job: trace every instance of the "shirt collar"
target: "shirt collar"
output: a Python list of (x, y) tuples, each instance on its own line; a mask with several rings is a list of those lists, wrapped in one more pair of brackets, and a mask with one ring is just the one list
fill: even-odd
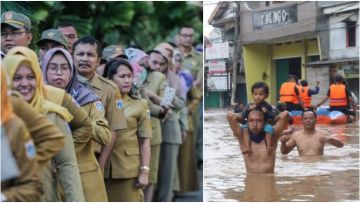
[(101, 90), (102, 88), (101, 82), (99, 78), (99, 76), (96, 72), (93, 77), (89, 79), (90, 85), (91, 83), (91, 86)]

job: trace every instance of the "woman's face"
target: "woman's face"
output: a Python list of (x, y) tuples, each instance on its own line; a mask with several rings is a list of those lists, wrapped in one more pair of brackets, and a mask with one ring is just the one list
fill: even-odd
[(128, 67), (124, 65), (120, 65), (117, 69), (117, 73), (113, 76), (113, 81), (119, 88), (121, 93), (123, 94), (127, 94), (130, 92), (133, 80), (133, 75), (129, 68)]
[(27, 65), (21, 64), (15, 73), (13, 80), (13, 90), (15, 90), (19, 92), (23, 97), (25, 101), (30, 102), (32, 99), (34, 95), (36, 88), (36, 79), (35, 75), (29, 66)]
[(63, 89), (65, 89), (69, 82), (71, 77), (71, 70), (70, 66), (68, 62), (63, 54), (55, 54), (51, 59), (47, 67), (47, 71), (46, 71), (48, 83), (53, 86)]

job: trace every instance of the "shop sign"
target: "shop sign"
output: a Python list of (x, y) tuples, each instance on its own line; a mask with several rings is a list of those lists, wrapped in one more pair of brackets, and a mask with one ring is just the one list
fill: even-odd
[(212, 76), (208, 78), (207, 79), (207, 87), (209, 91), (227, 91), (229, 86), (231, 85), (227, 83), (229, 82), (230, 84), (230, 77), (229, 80), (227, 75), (220, 75), (218, 76)]
[(220, 73), (226, 73), (226, 65), (225, 61), (215, 60), (210, 60), (208, 64), (209, 64), (209, 73), (210, 75)]
[(224, 42), (226, 43), (213, 43), (211, 48), (206, 48), (206, 60), (217, 59), (225, 59), (229, 58), (229, 47), (228, 42)]
[(275, 9), (253, 13), (252, 17), (253, 23), (253, 30), (258, 30), (272, 28), (287, 24), (291, 24), (297, 22), (297, 5), (289, 7)]

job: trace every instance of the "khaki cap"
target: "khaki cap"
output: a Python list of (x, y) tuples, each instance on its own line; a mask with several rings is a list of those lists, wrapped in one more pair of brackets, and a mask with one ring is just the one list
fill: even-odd
[(114, 58), (121, 55), (125, 55), (124, 51), (122, 47), (117, 45), (112, 45), (105, 47), (102, 52), (102, 58)]
[(8, 12), (3, 13), (1, 19), (1, 24), (6, 24), (16, 29), (25, 28), (29, 31), (31, 30), (31, 22), (29, 18), (26, 15), (12, 11), (6, 11)]
[(47, 41), (52, 41), (58, 43), (62, 45), (67, 49), (67, 40), (61, 31), (54, 29), (50, 29), (42, 32), (41, 39), (35, 43), (39, 46)]

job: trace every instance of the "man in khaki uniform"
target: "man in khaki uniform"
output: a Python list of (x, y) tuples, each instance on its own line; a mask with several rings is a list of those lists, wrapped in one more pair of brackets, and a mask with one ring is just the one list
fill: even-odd
[(57, 48), (56, 47), (67, 49), (67, 40), (63, 34), (59, 31), (55, 29), (50, 29), (42, 32), (41, 39), (35, 43), (39, 46), (39, 58), (41, 62), (43, 59), (43, 57), (47, 51), (53, 48)]
[[(111, 153), (111, 151), (116, 139), (116, 135), (119, 136), (118, 130), (126, 128), (126, 123), (123, 109), (122, 108), (122, 101), (120, 98), (120, 94), (119, 90), (113, 82), (102, 77), (98, 75), (95, 71), (100, 61), (101, 53), (101, 45), (96, 39), (89, 37), (84, 37), (78, 40), (74, 45), (73, 55), (74, 59), (74, 65), (78, 72), (79, 73), (78, 78), (80, 82), (87, 87), (91, 88), (99, 97), (105, 109), (105, 117), (109, 123), (109, 126), (111, 129), (112, 136), (110, 144), (109, 144), (104, 147), (102, 147), (99, 159), (99, 164), (103, 172), (105, 164)], [(88, 184), (94, 184), (93, 182)], [(106, 191), (105, 194), (106, 197)]]
[[(198, 164), (202, 162), (202, 152), (200, 152), (202, 144), (203, 135), (198, 133), (199, 122), (203, 122), (200, 120), (199, 111), (200, 105), (202, 102), (202, 93), (203, 89), (202, 85), (203, 81), (203, 58), (202, 54), (196, 51), (192, 46), (194, 37), (194, 29), (191, 27), (182, 27), (179, 32), (179, 47), (178, 51), (181, 53), (183, 60), (182, 68), (186, 70), (190, 71), (194, 81), (193, 83), (193, 87), (190, 89), (187, 100), (188, 118), (188, 125), (189, 129), (187, 135), (187, 140), (180, 148), (180, 156), (178, 156), (182, 159), (178, 161), (182, 163), (179, 168), (180, 182), (180, 192), (188, 192), (197, 189), (198, 182), (195, 175), (193, 170), (190, 169), (193, 167), (187, 167), (187, 164), (192, 164), (190, 156), (196, 156)], [(196, 148), (196, 155), (193, 153), (189, 154), (189, 152), (195, 150)], [(195, 177), (191, 179), (187, 179), (186, 177)], [(189, 150), (190, 147), (194, 150)], [(188, 146), (190, 144), (193, 146)], [(197, 146), (194, 144), (197, 143)]]
[(5, 54), (6, 53), (12, 48), (16, 46), (21, 46), (28, 47), (31, 41), (33, 36), (31, 32), (30, 33), (31, 26), (31, 22), (29, 18), (23, 14), (12, 11), (8, 11), (8, 12), (3, 13), (1, 19), (1, 52), (2, 50)]
[(118, 45), (112, 45), (105, 47), (102, 52), (102, 58), (100, 62), (100, 64), (96, 69), (97, 74), (102, 76), (107, 77), (102, 74), (104, 74), (104, 70), (107, 63), (108, 62), (112, 59), (116, 58), (122, 55), (124, 55), (124, 51), (122, 47)]
[(160, 98), (164, 96), (164, 92), (167, 85), (166, 79), (165, 75), (157, 71), (159, 64), (160, 66), (160, 61), (155, 61), (157, 62), (151, 61), (157, 64), (152, 64), (147, 67), (147, 76), (143, 84), (144, 92), (148, 92), (151, 91), (150, 95), (146, 95), (145, 99), (146, 98), (148, 102), (151, 115), (152, 132), (151, 147), (150, 171), (149, 178), (149, 184), (146, 188), (145, 193), (145, 201), (152, 201), (153, 192), (154, 188), (153, 188), (156, 183), (157, 185), (160, 154), (160, 148), (162, 141), (162, 132), (160, 120), (165, 116), (166, 109), (158, 104), (152, 100), (154, 96), (160, 97)]

